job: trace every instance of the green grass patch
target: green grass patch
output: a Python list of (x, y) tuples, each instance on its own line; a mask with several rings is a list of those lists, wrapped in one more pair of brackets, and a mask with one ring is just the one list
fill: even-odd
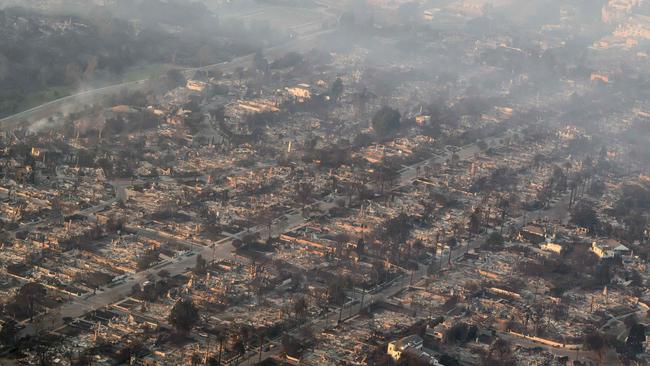
[[(56, 86), (33, 92), (26, 93), (22, 90), (8, 90), (0, 91), (0, 119), (35, 107), (53, 100), (68, 96), (74, 93), (75, 89), (69, 86)], [(128, 82), (152, 78), (162, 75), (170, 69), (169, 65), (156, 63), (156, 64), (141, 65), (128, 68), (126, 72), (122, 74), (120, 78), (121, 82)], [(99, 84), (94, 87), (99, 88), (105, 86), (109, 86), (117, 82)]]
[(123, 82), (127, 82), (140, 80), (147, 79), (159, 76), (163, 74), (169, 70), (169, 65), (165, 64), (149, 64), (145, 65), (135, 66), (130, 68), (123, 74), (121, 78)]
[(69, 95), (72, 91), (71, 87), (62, 86), (57, 87), (52, 87), (33, 92), (26, 93), (21, 90), (8, 90), (0, 91), (0, 118), (6, 117), (29, 109), (50, 101), (58, 99)]

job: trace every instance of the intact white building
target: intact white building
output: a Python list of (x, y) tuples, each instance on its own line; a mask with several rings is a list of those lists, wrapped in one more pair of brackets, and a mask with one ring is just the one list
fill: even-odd
[(614, 258), (614, 257), (628, 254), (631, 250), (619, 242), (612, 239), (608, 239), (603, 241), (594, 241), (592, 244), (591, 251), (595, 254), (602, 259)]

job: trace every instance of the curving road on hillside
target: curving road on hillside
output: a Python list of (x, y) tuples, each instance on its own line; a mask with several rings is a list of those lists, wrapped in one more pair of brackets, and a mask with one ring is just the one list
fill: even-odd
[[(32, 108), (4, 118), (0, 119), (0, 131), (9, 131), (41, 121), (44, 121), (59, 114), (68, 114), (72, 112), (81, 111), (85, 106), (97, 103), (107, 97), (125, 90), (130, 91), (139, 90), (146, 87), (148, 79), (141, 79), (83, 91), (72, 95), (53, 100)], [(335, 20), (334, 16), (328, 13), (328, 9), (303, 9), (309, 15), (303, 18), (297, 13), (292, 15), (283, 25), (279, 17), (286, 11), (270, 5), (257, 10), (251, 13), (241, 15), (247, 21), (274, 20), (272, 23), (279, 26), (284, 25), (286, 29), (292, 32), (293, 36), (290, 40), (282, 44), (264, 50), (267, 56), (276, 57), (290, 51), (301, 51), (311, 49), (314, 45), (313, 40), (323, 35), (334, 31), (334, 29), (322, 29), (323, 19)], [(218, 70), (225, 72), (232, 71), (240, 67), (246, 67), (252, 62), (253, 54), (241, 56), (229, 61), (196, 68), (178, 68), (188, 74), (195, 71)], [(322, 18), (314, 17), (315, 13), (320, 14)], [(48, 124), (43, 124), (42, 128), (47, 128)], [(301, 8), (293, 11), (300, 12)]]

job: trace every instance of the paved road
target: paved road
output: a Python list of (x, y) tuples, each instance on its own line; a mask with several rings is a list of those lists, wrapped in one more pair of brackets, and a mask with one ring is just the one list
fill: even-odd
[[(351, 314), (358, 314), (362, 308), (389, 299), (408, 287), (421, 281), (426, 276), (427, 266), (421, 266), (411, 275), (403, 275), (394, 280), (386, 287), (375, 293), (367, 293), (363, 295), (363, 303), (360, 302), (361, 295), (356, 297), (357, 302), (350, 306), (345, 307), (342, 312), (344, 319)], [(442, 154), (402, 169), (396, 189), (411, 184), (417, 177), (418, 169), (428, 165), (442, 163), (450, 159), (453, 153), (448, 151)], [(540, 347), (556, 355), (572, 357), (576, 356), (576, 351), (547, 346), (533, 341), (516, 337), (509, 334), (505, 338), (513, 343), (527, 348)], [(554, 220), (565, 221), (568, 216), (567, 201), (561, 198), (556, 205), (545, 211), (540, 210), (538, 215)], [(338, 310), (304, 324), (310, 326), (316, 334), (328, 327), (336, 324), (340, 315)], [(475, 249), (484, 244), (487, 233), (469, 242), (468, 246), (459, 247), (451, 253), (451, 266), (461, 260), (468, 249)], [(475, 154), (480, 152), (480, 148), (475, 144), (469, 144), (460, 148), (456, 153), (462, 161), (472, 158)], [(274, 345), (272, 349), (262, 352), (262, 359), (279, 356), (281, 352), (281, 346), (278, 340), (273, 340), (268, 343)], [(259, 359), (259, 351), (252, 350), (237, 364), (242, 365), (252, 364)], [(507, 131), (502, 135), (489, 138), (485, 140), (492, 147), (500, 146), (499, 140), (518, 131), (518, 129)], [(593, 354), (581, 351), (581, 359), (593, 360)], [(439, 269), (448, 269), (449, 266), (441, 255)], [(291, 334), (295, 334), (298, 330), (294, 330)]]
[[(350, 314), (357, 315), (362, 309), (379, 302), (387, 300), (409, 286), (410, 280), (410, 276), (401, 276), (391, 282), (388, 286), (376, 293), (366, 293), (363, 297), (363, 305), (359, 300), (350, 306), (345, 306), (342, 310), (342, 317), (343, 321), (349, 318)], [(341, 312), (338, 310), (329, 313), (319, 318), (306, 322), (299, 327), (287, 333), (295, 336), (302, 327), (309, 327), (316, 335), (324, 330), (337, 325)], [(270, 350), (263, 351), (261, 357), (262, 360), (272, 357), (277, 357), (281, 355), (282, 349), (280, 342), (277, 339), (267, 343), (273, 346)], [(251, 350), (236, 364), (241, 365), (247, 365), (254, 364), (260, 357), (258, 350)], [(414, 273), (413, 283), (416, 283), (426, 275), (426, 268), (423, 266)]]
[[(271, 4), (262, 6), (258, 5), (246, 10), (241, 10), (232, 12), (222, 7), (215, 7), (215, 12), (226, 22), (230, 19), (235, 19), (250, 24), (269, 24), (273, 28), (290, 30), (296, 32), (303, 30), (307, 30), (327, 24), (335, 23), (338, 21), (337, 10), (332, 7), (328, 2), (321, 2), (313, 7), (307, 7), (285, 6), (278, 4)], [(342, 6), (339, 3), (337, 7)]]
[[(234, 247), (232, 245), (233, 238), (240, 238), (246, 234), (253, 233), (268, 234), (267, 229), (261, 225), (248, 229), (215, 243), (215, 247), (207, 247), (202, 244), (191, 240), (174, 237), (167, 233), (146, 228), (134, 227), (130, 229), (141, 235), (164, 241), (175, 242), (194, 249), (192, 256), (183, 256), (164, 265), (158, 266), (135, 274), (127, 279), (123, 283), (90, 296), (86, 295), (72, 299), (61, 307), (57, 312), (47, 315), (48, 321), (41, 329), (53, 330), (62, 325), (64, 317), (77, 318), (90, 311), (98, 309), (111, 304), (127, 296), (134, 285), (139, 284), (147, 280), (148, 276), (155, 274), (163, 268), (172, 275), (184, 273), (195, 265), (196, 255), (200, 255), (207, 259), (218, 259), (233, 258)], [(434, 163), (442, 163), (452, 155), (449, 151), (441, 155), (410, 166), (403, 169), (397, 184), (398, 187), (411, 184), (417, 177), (417, 167)], [(277, 235), (291, 231), (305, 225), (305, 220), (300, 213), (285, 215), (286, 220), (275, 223), (271, 228), (271, 235)], [(472, 156), (479, 150), (473, 143), (460, 148), (457, 154), (465, 159)], [(327, 210), (335, 206), (337, 199), (346, 197), (341, 196), (328, 202), (322, 201), (316, 202), (309, 207), (316, 207), (321, 210)], [(36, 332), (33, 326), (29, 325), (21, 332), (21, 336), (31, 335)], [(392, 287), (382, 291), (377, 298), (391, 294)], [(99, 210), (100, 206), (94, 206), (90, 211)], [(456, 258), (462, 255), (460, 250)], [(352, 308), (353, 313), (359, 310)], [(374, 301), (372, 297), (367, 301)]]
[[(150, 276), (164, 269), (173, 275), (185, 273), (196, 264), (196, 255), (200, 255), (207, 259), (235, 259), (234, 248), (232, 244), (233, 239), (252, 233), (258, 233), (263, 236), (268, 234), (267, 228), (262, 226), (256, 226), (225, 238), (211, 246), (206, 246), (202, 243), (176, 237), (168, 233), (147, 228), (134, 227), (130, 230), (140, 235), (163, 241), (174, 242), (193, 249), (190, 256), (184, 256), (166, 262), (144, 271), (136, 273), (117, 286), (99, 291), (97, 294), (73, 298), (57, 311), (45, 316), (45, 322), (41, 318), (39, 326), (41, 330), (52, 330), (61, 326), (65, 317), (76, 318), (82, 316), (90, 311), (105, 307), (122, 299), (129, 295), (133, 286), (144, 282)], [(401, 173), (396, 188), (409, 185), (417, 178), (417, 168), (430, 164), (443, 163), (451, 157), (452, 152), (446, 152), (442, 154), (404, 168)], [(365, 295), (364, 306), (390, 298), (409, 285), (410, 277), (402, 277), (377, 293)], [(292, 231), (307, 224), (300, 213), (285, 216), (287, 220), (277, 221), (271, 228), (271, 235), (276, 236), (280, 234)], [(473, 157), (480, 149), (474, 144), (468, 144), (456, 152), (463, 160)], [(337, 199), (346, 197), (341, 196), (327, 202), (323, 201), (314, 202), (310, 207), (316, 207), (321, 210), (327, 210), (335, 206)], [(338, 319), (338, 313), (334, 313), (318, 320), (314, 320), (313, 326), (325, 326)], [(114, 202), (110, 201), (103, 204), (80, 211), (81, 214), (90, 214), (98, 211)], [(361, 309), (361, 304), (357, 303), (345, 309), (344, 314), (357, 314)], [(427, 273), (424, 267), (413, 273), (413, 281), (417, 282)], [(463, 255), (466, 248), (460, 248), (452, 253), (452, 261), (458, 261)], [(497, 146), (500, 138), (513, 132), (507, 131), (504, 135), (488, 139), (487, 142), (492, 146)], [(22, 331), (21, 336), (35, 334), (35, 328), (30, 324)], [(470, 243), (470, 248), (476, 248), (483, 242), (480, 238)], [(567, 211), (557, 210), (559, 214)]]
[(573, 360), (579, 360), (583, 362), (587, 360), (597, 364), (598, 358), (596, 354), (592, 351), (578, 350), (572, 350), (564, 348), (548, 346), (543, 344), (504, 332), (498, 332), (499, 337), (509, 342), (513, 345), (517, 345), (526, 348), (540, 348), (559, 357), (567, 357)]
[(11, 130), (21, 127), (25, 122), (32, 123), (49, 118), (60, 112), (65, 112), (74, 111), (86, 105), (95, 103), (100, 99), (119, 92), (125, 89), (136, 89), (145, 86), (147, 79), (139, 80), (112, 85), (96, 89), (89, 90), (54, 100), (10, 116), (0, 119), (0, 130)]
[[(331, 312), (317, 319), (308, 322), (301, 326), (309, 326), (316, 335), (327, 328), (337, 325), (341, 313), (344, 321), (352, 316), (357, 315), (362, 309), (377, 303), (385, 301), (391, 298), (412, 285), (415, 285), (426, 277), (427, 273), (427, 266), (420, 265), (418, 269), (410, 273), (402, 275), (388, 283), (381, 290), (374, 292), (368, 292), (355, 296), (354, 303), (346, 306), (341, 310)], [(273, 345), (272, 349), (262, 352), (262, 359), (280, 356), (282, 347), (278, 340), (272, 340), (269, 344)], [(259, 351), (251, 350), (237, 365), (247, 365), (252, 364), (259, 359)], [(451, 261), (454, 263), (459, 261), (464, 256), (465, 250), (458, 250), (452, 253)], [(484, 242), (485, 236), (470, 243), (470, 248), (477, 248)], [(295, 335), (298, 333), (298, 329), (288, 333)], [(449, 268), (446, 264), (442, 264), (442, 268)]]
[[(74, 318), (80, 317), (89, 312), (107, 306), (124, 298), (130, 294), (134, 285), (144, 283), (150, 275), (154, 275), (164, 268), (172, 276), (185, 273), (196, 264), (196, 255), (200, 255), (207, 259), (236, 259), (234, 253), (235, 249), (232, 245), (233, 238), (229, 237), (215, 243), (214, 247), (207, 247), (200, 243), (173, 237), (166, 233), (144, 228), (134, 227), (130, 229), (141, 235), (164, 241), (174, 242), (195, 248), (189, 257), (185, 255), (157, 265), (147, 270), (135, 273), (116, 286), (103, 289), (94, 294), (89, 294), (71, 298), (69, 302), (65, 304), (56, 311), (44, 316), (47, 321), (39, 321), (39, 330), (53, 330), (63, 325), (63, 319), (67, 317)], [(272, 235), (277, 235), (281, 233), (294, 230), (306, 224), (300, 214), (288, 216), (288, 221), (272, 226)], [(266, 234), (266, 229), (259, 227), (237, 233), (234, 237), (240, 237), (248, 233), (255, 233)], [(32, 335), (36, 333), (35, 327), (30, 324), (21, 332), (21, 336)]]
[[(117, 202), (117, 198), (114, 198), (107, 201), (101, 202), (99, 204), (85, 208), (85, 209), (78, 210), (66, 216), (84, 216), (92, 218), (93, 214), (104, 210), (113, 204)], [(39, 226), (46, 225), (52, 223), (55, 219), (49, 218), (47, 219), (25, 223), (21, 223), (18, 228), (17, 228), (9, 232), (15, 235), (17, 232), (24, 231), (30, 231)]]
[[(68, 113), (81, 110), (87, 105), (97, 103), (107, 96), (113, 95), (125, 89), (132, 90), (138, 90), (146, 86), (149, 79), (141, 79), (84, 91), (76, 94), (60, 98), (4, 118), (0, 119), (0, 130), (11, 130), (21, 127), (26, 123), (31, 125), (39, 121), (43, 121), (59, 113)], [(298, 12), (291, 18), (298, 21), (287, 25), (278, 22), (278, 26), (284, 26), (294, 31), (293, 38), (286, 43), (263, 50), (268, 56), (277, 57), (289, 51), (302, 51), (311, 49), (314, 45), (314, 39), (334, 31), (333, 29), (321, 29), (321, 23), (315, 20), (301, 21), (300, 10), (310, 13), (310, 19), (314, 19), (314, 14), (319, 14), (323, 17), (334, 17), (323, 10), (303, 8), (291, 10)], [(253, 58), (252, 54), (239, 57), (229, 61), (197, 68), (179, 68), (189, 75), (195, 71), (208, 70), (220, 70), (224, 72), (231, 72), (240, 67), (246, 67), (250, 65)], [(258, 16), (265, 17), (270, 12), (281, 14), (283, 10), (271, 5), (259, 10)], [(54, 126), (44, 123), (40, 128), (50, 128)]]
[[(148, 276), (154, 274), (163, 268), (173, 275), (186, 272), (187, 268), (193, 267), (196, 259), (194, 255), (190, 257), (184, 257), (162, 266), (137, 273), (121, 284), (93, 295), (75, 298), (55, 311), (40, 318), (36, 328), (31, 324), (21, 331), (21, 336), (32, 335), (41, 331), (55, 329), (63, 324), (63, 318), (68, 317), (75, 318), (81, 316), (90, 311), (106, 306), (123, 298), (129, 294), (133, 285), (144, 282)], [(9, 130), (17, 128), (26, 122), (31, 123), (49, 118), (60, 112), (76, 108), (81, 108), (87, 104), (96, 102), (107, 95), (111, 95), (126, 88), (142, 88), (148, 80), (144, 79), (104, 87), (86, 91), (45, 103), (41, 105), (0, 120), (0, 130)], [(232, 258), (233, 249), (231, 240), (219, 242), (214, 248), (203, 248), (201, 244), (176, 238), (171, 238), (160, 233), (152, 233), (150, 229), (138, 228), (138, 232), (143, 235), (157, 237), (163, 240), (171, 240), (191, 247), (202, 248), (192, 253), (200, 254), (205, 258)], [(276, 57), (290, 51), (296, 51), (310, 49), (315, 39), (334, 30), (317, 30), (301, 35), (297, 35), (290, 41), (284, 44), (264, 50), (267, 56)], [(250, 65), (253, 55), (246, 55), (230, 61), (202, 67), (182, 69), (188, 73), (196, 71), (219, 70), (226, 72)], [(301, 215), (297, 214), (288, 217), (287, 221), (275, 225), (272, 230), (272, 235), (277, 235), (304, 225), (304, 221)], [(88, 216), (95, 212), (101, 211), (117, 201), (114, 199), (107, 202), (75, 212), (77, 214)], [(21, 225), (21, 230), (30, 229), (48, 222), (48, 220)], [(256, 228), (238, 234), (234, 237), (240, 237), (247, 233), (256, 232), (263, 234), (263, 228)], [(304, 22), (298, 25), (304, 28)]]
[[(419, 266), (419, 268), (411, 274), (401, 276), (391, 282), (387, 286), (375, 293), (366, 293), (356, 297), (357, 302), (344, 308), (342, 312), (344, 319), (351, 314), (357, 315), (362, 309), (378, 302), (384, 301), (394, 296), (411, 285), (421, 281), (426, 275), (427, 270), (426, 266)], [(395, 189), (412, 184), (414, 180), (418, 179), (418, 169), (425, 166), (444, 163), (454, 154), (448, 150), (441, 154), (430, 158), (402, 169)], [(336, 324), (340, 315), (339, 311), (334, 311), (307, 323), (316, 334), (328, 327)], [(475, 144), (469, 144), (459, 148), (456, 153), (462, 161), (473, 157), (481, 149)], [(262, 352), (262, 359), (280, 356), (281, 348), (277, 340), (269, 342), (275, 347), (270, 350)], [(237, 364), (242, 365), (253, 364), (259, 357), (259, 352), (252, 350)], [(501, 135), (484, 140), (491, 146), (498, 146), (500, 139), (515, 132), (515, 130), (510, 130)], [(463, 247), (451, 253), (451, 263), (458, 262), (464, 255), (467, 248)], [(484, 242), (485, 236), (476, 239), (469, 243), (469, 249), (477, 248)], [(333, 206), (333, 204), (320, 202), (321, 210), (326, 206)], [(335, 198), (333, 202), (340, 198), (346, 198), (342, 196)], [(442, 268), (448, 267), (444, 264), (440, 264)], [(360, 302), (362, 296), (364, 303)]]

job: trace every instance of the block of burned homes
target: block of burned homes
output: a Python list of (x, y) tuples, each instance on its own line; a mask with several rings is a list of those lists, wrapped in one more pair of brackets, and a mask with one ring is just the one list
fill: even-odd
[(307, 350), (301, 355), (297, 355), (300, 362), (309, 365), (315, 365), (345, 362), (351, 365), (362, 365), (367, 363), (367, 356), (373, 349), (368, 346), (378, 340), (388, 342), (401, 334), (418, 320), (398, 312), (378, 308), (374, 311), (372, 317), (353, 317), (340, 324), (338, 328), (329, 328), (318, 334), (319, 341), (312, 350)]

